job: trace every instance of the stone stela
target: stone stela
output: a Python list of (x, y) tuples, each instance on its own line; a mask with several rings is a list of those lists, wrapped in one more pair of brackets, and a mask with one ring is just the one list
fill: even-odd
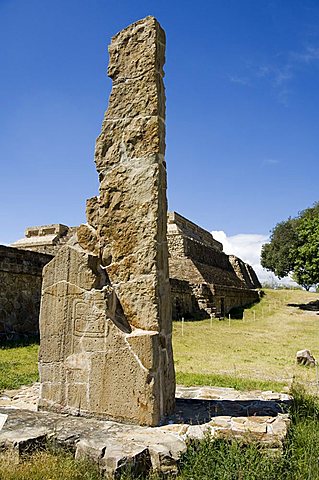
[(108, 76), (114, 81), (101, 133), (96, 142), (95, 160), (100, 182), (99, 196), (87, 200), (87, 221), (44, 268), (40, 320), (40, 343), (39, 366), (41, 383), (39, 409), (79, 415), (94, 416), (143, 425), (158, 425), (163, 417), (173, 412), (175, 403), (175, 379), (171, 339), (172, 329), (170, 291), (168, 269), (165, 143), (165, 94), (163, 82), (163, 67), (165, 59), (165, 34), (154, 17), (148, 17), (131, 25), (113, 37), (109, 50)]

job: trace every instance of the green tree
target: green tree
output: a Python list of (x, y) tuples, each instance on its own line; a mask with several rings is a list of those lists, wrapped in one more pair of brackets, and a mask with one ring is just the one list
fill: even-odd
[(261, 263), (263, 267), (273, 272), (280, 278), (284, 277), (290, 273), (295, 281), (308, 290), (311, 286), (319, 283), (319, 202), (312, 207), (300, 212), (298, 216), (279, 223), (272, 230), (269, 243), (263, 245), (261, 255)]
[(319, 202), (311, 208), (307, 209), (300, 213), (296, 229), (299, 241), (299, 244), (297, 248), (293, 271), (293, 279), (308, 290), (311, 286), (319, 283)]
[(284, 277), (291, 273), (294, 267), (295, 254), (298, 244), (298, 235), (296, 229), (296, 220), (289, 218), (288, 220), (278, 223), (272, 231), (270, 238), (270, 243), (265, 244), (262, 246), (261, 259), (261, 263), (263, 267), (271, 271), (280, 278)]

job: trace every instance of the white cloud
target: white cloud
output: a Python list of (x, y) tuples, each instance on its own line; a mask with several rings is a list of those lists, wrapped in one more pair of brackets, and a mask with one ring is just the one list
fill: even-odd
[(319, 62), (319, 47), (316, 45), (309, 45), (296, 51), (289, 51), (279, 52), (268, 59), (267, 63), (259, 64), (247, 62), (243, 70), (237, 74), (227, 75), (230, 82), (253, 88), (262, 81), (268, 83), (274, 91), (278, 101), (287, 107), (290, 98), (294, 91), (292, 81), (307, 67), (311, 67)]
[(227, 254), (234, 254), (253, 267), (261, 283), (291, 285), (298, 285), (292, 281), (290, 277), (286, 277), (283, 279), (279, 279), (272, 273), (263, 268), (260, 263), (260, 257), (262, 245), (270, 239), (267, 235), (259, 234), (240, 234), (229, 236), (223, 231), (211, 231), (214, 238), (223, 244), (224, 252)]
[(256, 72), (256, 78), (262, 78), (269, 79), (273, 85), (273, 86), (277, 87), (281, 87), (285, 83), (293, 78), (293, 66), (289, 63), (281, 65), (263, 65), (259, 67)]
[(302, 52), (293, 52), (292, 51), (291, 56), (296, 62), (305, 63), (310, 63), (319, 60), (319, 47), (309, 46)]

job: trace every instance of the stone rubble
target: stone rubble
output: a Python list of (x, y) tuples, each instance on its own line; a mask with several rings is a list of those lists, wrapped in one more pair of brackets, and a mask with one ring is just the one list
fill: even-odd
[(316, 365), (316, 361), (315, 359), (309, 350), (305, 349), (303, 350), (301, 350), (296, 353), (296, 362), (301, 365), (314, 367)]
[(98, 463), (101, 470), (108, 476), (118, 476), (127, 468), (131, 468), (134, 473), (148, 473), (151, 469), (165, 473), (177, 471), (179, 458), (186, 450), (189, 440), (202, 440), (205, 434), (210, 434), (212, 438), (236, 439), (245, 443), (255, 441), (265, 448), (280, 450), (287, 433), (289, 422), (287, 410), (292, 397), (268, 391), (239, 392), (230, 388), (204, 387), (177, 387), (176, 406), (175, 413), (167, 417), (163, 425), (156, 427), (145, 427), (91, 418), (82, 418), (49, 412), (36, 412), (39, 393), (39, 383), (29, 387), (23, 387), (18, 390), (2, 392), (0, 396), (0, 413), (8, 415), (8, 419), (0, 432), (0, 449), (12, 449), (18, 454), (31, 451), (49, 440), (53, 440), (59, 445), (72, 451), (76, 458), (89, 458)]

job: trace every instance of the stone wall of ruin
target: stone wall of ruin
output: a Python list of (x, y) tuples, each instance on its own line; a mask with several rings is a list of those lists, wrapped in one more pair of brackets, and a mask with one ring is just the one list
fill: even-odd
[(186, 238), (185, 241), (185, 256), (192, 258), (192, 260), (212, 267), (216, 267), (224, 270), (233, 273), (233, 269), (229, 261), (228, 255), (223, 252), (213, 249), (208, 246), (201, 243), (195, 240)]
[(192, 318), (196, 315), (200, 316), (200, 310), (197, 301), (190, 284), (186, 281), (180, 280), (175, 278), (170, 280), (171, 289), (172, 316), (174, 320), (179, 320), (183, 317), (187, 319)]
[(254, 270), (252, 266), (246, 263), (246, 267), (251, 281), (251, 283), (253, 286), (253, 288), (261, 288), (261, 285), (255, 271)]
[(259, 301), (259, 294), (257, 290), (251, 289), (242, 289), (227, 287), (220, 285), (211, 286), (211, 290), (214, 296), (215, 301), (216, 315), (218, 316), (223, 315), (227, 315), (232, 309), (240, 307), (247, 307)]
[(213, 285), (205, 283), (198, 283), (196, 284), (183, 280), (172, 278), (171, 283), (172, 311), (174, 320), (179, 320), (183, 317), (186, 319), (202, 319), (207, 318), (211, 315), (215, 317), (221, 317), (227, 315), (232, 309), (240, 307), (246, 307), (251, 305), (259, 300), (259, 296), (258, 291), (227, 286), (219, 285)]
[(256, 275), (252, 267), (244, 262), (236, 256), (230, 255), (229, 260), (232, 267), (238, 278), (249, 288), (260, 288), (260, 284)]
[(177, 234), (171, 234), (167, 236), (168, 248), (170, 257), (181, 257), (184, 255), (185, 249), (184, 239), (181, 235)]
[(52, 258), (51, 256), (29, 251), (24, 251), (1, 245), (0, 247), (0, 339), (12, 338), (15, 335), (38, 335), (39, 331), (39, 316), (41, 292), (42, 274), (42, 269)]

